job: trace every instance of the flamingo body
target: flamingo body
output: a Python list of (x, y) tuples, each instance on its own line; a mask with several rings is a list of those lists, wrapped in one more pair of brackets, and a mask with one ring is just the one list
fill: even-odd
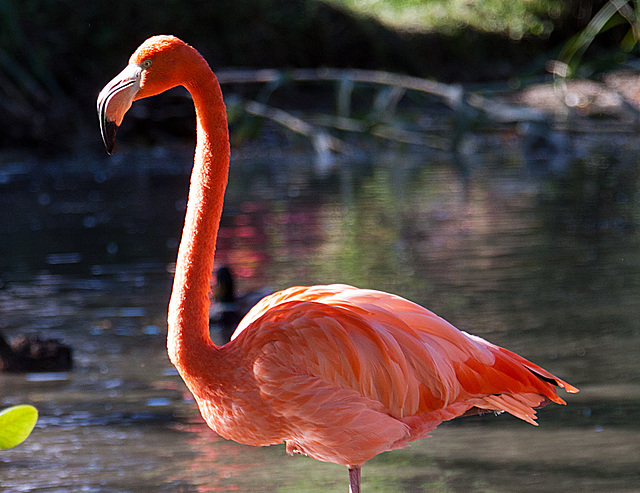
[(184, 229), (179, 251), (168, 319), (168, 353), (195, 398), (204, 419), (221, 436), (249, 445), (263, 446), (285, 442), (288, 453), (303, 453), (316, 459), (349, 466), (351, 491), (359, 491), (361, 465), (376, 455), (424, 437), (442, 422), (459, 416), (490, 411), (506, 411), (534, 425), (535, 409), (551, 402), (565, 404), (556, 393), (556, 386), (575, 393), (578, 389), (514, 353), (459, 330), (425, 308), (393, 294), (341, 285), (294, 287), (265, 297), (244, 317), (228, 344), (215, 347), (209, 336), (209, 292), (217, 234), (229, 168), (229, 149), (226, 112), (217, 80), (198, 51), (173, 36), (156, 36), (144, 42), (131, 58), (128, 67), (104, 88), (97, 99), (102, 133), (108, 153), (112, 151), (117, 127), (133, 101), (183, 84), (192, 95), (196, 112), (197, 142)]
[[(470, 412), (506, 411), (534, 425), (535, 408), (551, 401), (565, 403), (556, 395), (555, 386), (575, 389), (524, 358), (479, 338), (460, 331), (427, 309), (395, 295), (343, 285), (290, 288), (266, 297), (247, 314), (233, 336), (232, 343), (223, 347), (235, 378), (231, 387), (250, 390), (254, 404), (238, 407), (234, 415), (225, 414), (225, 398), (218, 402), (210, 388), (193, 385), (200, 408), (209, 425), (224, 437), (252, 445), (267, 445), (286, 441), (288, 452), (300, 452), (319, 460), (354, 466), (362, 464), (379, 453), (405, 446), (410, 442), (426, 436), (442, 422)], [(234, 372), (239, 366), (252, 371)]]

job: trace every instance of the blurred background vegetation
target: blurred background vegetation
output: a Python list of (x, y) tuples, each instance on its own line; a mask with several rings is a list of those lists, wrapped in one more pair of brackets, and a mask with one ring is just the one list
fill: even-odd
[[(66, 0), (0, 0), (0, 145), (2, 149), (27, 148), (48, 153), (96, 146), (95, 97), (103, 85), (122, 68), (131, 52), (151, 34), (173, 33), (197, 47), (214, 67), (346, 67), (385, 70), (444, 81), (472, 82), (505, 80), (523, 73), (544, 75), (545, 65), (576, 32), (585, 27), (606, 1), (600, 0), (231, 0), (202, 1), (164, 0), (152, 3), (141, 0), (123, 2)], [(624, 30), (610, 29), (591, 46), (590, 51), (611, 53), (626, 35)]]

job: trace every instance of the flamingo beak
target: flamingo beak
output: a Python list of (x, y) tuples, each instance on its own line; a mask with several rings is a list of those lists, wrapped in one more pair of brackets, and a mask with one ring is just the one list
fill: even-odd
[(140, 88), (142, 68), (135, 64), (129, 64), (126, 68), (105, 86), (100, 93), (97, 100), (97, 108), (102, 138), (107, 152), (110, 156), (114, 150), (116, 133), (124, 117)]

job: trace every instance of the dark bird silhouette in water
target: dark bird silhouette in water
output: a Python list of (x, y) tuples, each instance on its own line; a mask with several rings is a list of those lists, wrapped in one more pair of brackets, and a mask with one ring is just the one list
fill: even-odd
[(210, 325), (214, 326), (219, 328), (221, 338), (223, 343), (230, 341), (235, 330), (242, 319), (249, 311), (253, 307), (265, 296), (274, 292), (268, 288), (264, 288), (260, 290), (248, 292), (241, 295), (236, 295), (235, 283), (233, 274), (229, 267), (223, 266), (216, 271), (216, 283), (214, 289), (214, 294), (209, 313)]
[(9, 344), (0, 334), (0, 371), (9, 372), (50, 372), (67, 371), (72, 369), (73, 364), (71, 348), (55, 339), (44, 339), (34, 336), (20, 336), (13, 339)]

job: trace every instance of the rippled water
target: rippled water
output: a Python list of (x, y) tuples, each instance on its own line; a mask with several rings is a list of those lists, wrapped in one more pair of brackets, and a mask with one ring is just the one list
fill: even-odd
[[(410, 150), (379, 153), (375, 159), (343, 162), (332, 173), (315, 174), (312, 156), (254, 156), (240, 151), (235, 154), (216, 258), (236, 270), (240, 290), (338, 281), (395, 292), (427, 306), (459, 327), (524, 355), (581, 388), (581, 393), (565, 397), (569, 405), (541, 409), (538, 428), (503, 415), (467, 418), (444, 424), (430, 438), (371, 460), (362, 471), (364, 492), (403, 491), (637, 491), (639, 480), (640, 339), (637, 151), (632, 140), (593, 137), (576, 139), (576, 148), (560, 163), (526, 152), (508, 135), (483, 137), (460, 159)], [(34, 403), (41, 415), (33, 435), (20, 447), (0, 453), (1, 491), (91, 492), (347, 491), (346, 468), (286, 455), (284, 447), (250, 448), (220, 439), (203, 424), (191, 399), (165, 353), (165, 315), (185, 203), (190, 152), (122, 153), (113, 160), (74, 158), (52, 162), (23, 162), (1, 167), (0, 182), (0, 283), (0, 329), (7, 339), (23, 333), (58, 338), (74, 348), (75, 368), (64, 374), (0, 374), (0, 408), (19, 403)]]

